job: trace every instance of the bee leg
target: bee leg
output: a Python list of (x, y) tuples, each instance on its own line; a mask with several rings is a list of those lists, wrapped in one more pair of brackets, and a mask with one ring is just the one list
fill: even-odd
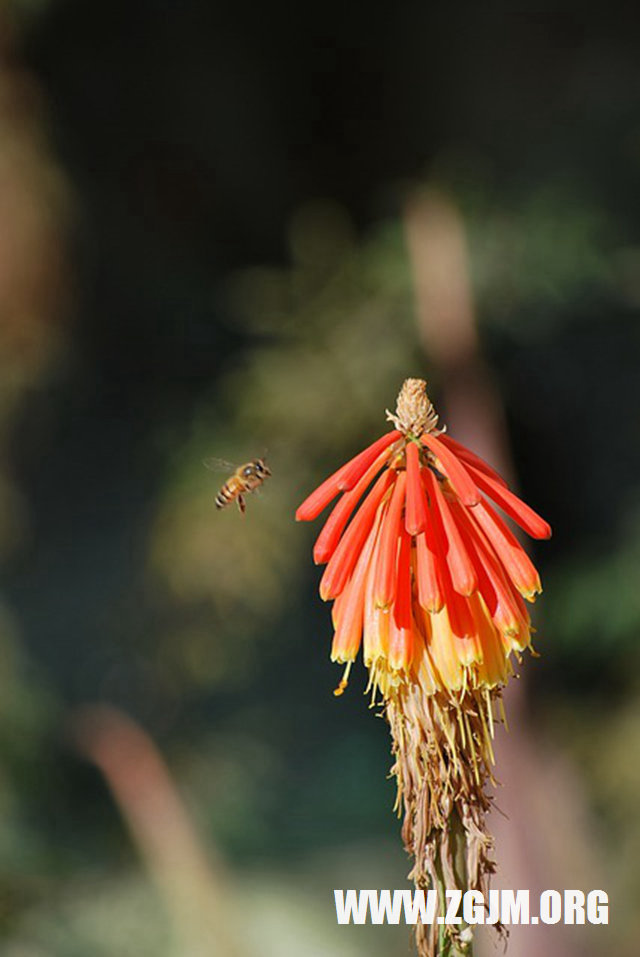
[(243, 494), (239, 494), (237, 498), (238, 507), (241, 513), (244, 514), (246, 510), (246, 505)]

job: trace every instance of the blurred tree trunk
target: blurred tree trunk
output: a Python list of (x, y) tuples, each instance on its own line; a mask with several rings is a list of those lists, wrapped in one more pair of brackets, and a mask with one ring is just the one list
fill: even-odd
[[(430, 364), (437, 372), (441, 388), (442, 421), (449, 426), (451, 434), (482, 456), (512, 483), (514, 473), (504, 415), (499, 396), (481, 353), (474, 315), (465, 232), (461, 216), (450, 198), (434, 190), (426, 190), (409, 199), (405, 211), (405, 232), (413, 273), (420, 338)], [(496, 839), (497, 874), (494, 887), (531, 889), (531, 913), (537, 913), (536, 894), (547, 888), (577, 887), (587, 890), (596, 884), (584, 884), (596, 869), (590, 861), (584, 803), (572, 771), (558, 755), (542, 749), (529, 731), (526, 675), (532, 663), (524, 659), (521, 678), (511, 681), (504, 694), (509, 730), (498, 728), (496, 746), (497, 777), (501, 784), (496, 796), (498, 811), (491, 814), (489, 826)], [(519, 957), (571, 957), (584, 953), (584, 930), (561, 925), (510, 927), (510, 950)], [(477, 943), (493, 953), (493, 942), (482, 934)]]
[(132, 720), (114, 708), (95, 705), (76, 713), (72, 727), (73, 735), (81, 750), (102, 772), (125, 821), (142, 861), (160, 893), (174, 929), (173, 951), (177, 957), (240, 957), (242, 950), (237, 942), (229, 901), (229, 886), (222, 860), (214, 861), (211, 849), (206, 854), (201, 847), (187, 811), (160, 753), (148, 735)]

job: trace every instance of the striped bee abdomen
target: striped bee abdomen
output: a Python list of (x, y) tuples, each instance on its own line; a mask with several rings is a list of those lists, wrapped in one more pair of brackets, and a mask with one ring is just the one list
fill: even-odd
[(226, 483), (219, 491), (215, 499), (215, 504), (218, 509), (221, 509), (233, 502), (238, 493), (235, 489), (231, 487), (231, 483)]

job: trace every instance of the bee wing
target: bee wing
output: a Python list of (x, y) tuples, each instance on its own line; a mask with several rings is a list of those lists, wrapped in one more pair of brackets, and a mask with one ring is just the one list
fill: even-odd
[(203, 465), (209, 470), (217, 472), (225, 472), (229, 474), (233, 473), (236, 470), (237, 466), (232, 463), (220, 458), (210, 457), (203, 460)]

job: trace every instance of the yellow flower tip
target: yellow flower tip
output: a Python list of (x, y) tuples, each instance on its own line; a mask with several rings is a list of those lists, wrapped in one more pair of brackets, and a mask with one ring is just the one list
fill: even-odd
[(539, 583), (536, 587), (531, 588), (527, 588), (521, 587), (519, 591), (523, 598), (529, 602), (534, 603), (538, 595), (542, 593), (542, 588)]
[(387, 601), (384, 599), (376, 596), (374, 599), (374, 607), (379, 610), (384, 614), (389, 614), (391, 606), (391, 602)]
[(353, 663), (353, 661), (349, 661), (346, 665), (345, 670), (341, 679), (338, 685), (333, 692), (334, 696), (338, 697), (342, 696), (348, 685), (349, 674)]
[(415, 647), (415, 640), (413, 623), (408, 627), (402, 627), (397, 624), (393, 615), (390, 624), (389, 649), (387, 657), (389, 666), (394, 673), (409, 674), (414, 657)]
[(375, 695), (378, 690), (384, 701), (388, 701), (393, 692), (399, 688), (405, 686), (407, 677), (406, 673), (400, 669), (396, 669), (392, 668), (388, 659), (382, 656), (375, 660), (370, 668), (370, 683), (373, 694), (372, 699), (372, 707), (376, 707)]
[(418, 378), (409, 378), (404, 382), (397, 399), (396, 411), (394, 415), (388, 410), (386, 411), (387, 419), (395, 424), (397, 429), (403, 433), (418, 438), (425, 432), (430, 432), (437, 427), (438, 417), (427, 394), (426, 387), (426, 381)]
[(502, 627), (501, 631), (504, 637), (512, 641), (514, 641), (520, 637), (521, 630), (521, 626), (517, 621), (512, 623), (508, 623)]

